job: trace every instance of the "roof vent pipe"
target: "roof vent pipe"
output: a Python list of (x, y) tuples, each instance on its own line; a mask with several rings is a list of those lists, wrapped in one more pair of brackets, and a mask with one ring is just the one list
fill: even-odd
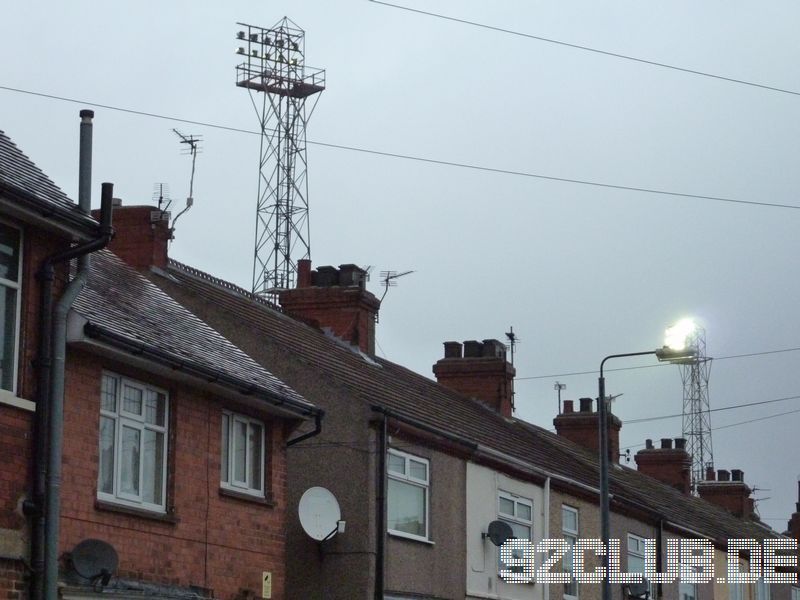
[(89, 214), (91, 210), (91, 187), (92, 165), (92, 131), (93, 127), (92, 120), (95, 113), (91, 110), (85, 109), (80, 111), (80, 120), (79, 165), (78, 192), (78, 203), (82, 212)]

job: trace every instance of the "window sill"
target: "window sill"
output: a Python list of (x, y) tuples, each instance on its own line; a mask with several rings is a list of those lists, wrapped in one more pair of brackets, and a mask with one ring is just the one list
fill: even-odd
[(34, 413), (36, 410), (36, 406), (35, 402), (16, 396), (13, 392), (0, 389), (0, 404), (11, 406)]
[(171, 524), (176, 524), (181, 521), (175, 514), (159, 513), (144, 509), (137, 508), (119, 504), (112, 502), (99, 499), (95, 501), (95, 509), (104, 512), (112, 512)]
[(400, 538), (406, 540), (417, 542), (433, 546), (436, 544), (431, 540), (410, 534), (407, 533), (389, 530), (388, 533), (390, 536)]
[(219, 487), (219, 494), (220, 496), (260, 505), (272, 508), (276, 505), (270, 497), (258, 496), (238, 491), (223, 487)]

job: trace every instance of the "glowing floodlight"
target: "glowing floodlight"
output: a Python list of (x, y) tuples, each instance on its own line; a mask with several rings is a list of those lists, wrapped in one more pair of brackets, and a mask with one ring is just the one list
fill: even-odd
[(697, 326), (692, 319), (686, 318), (679, 321), (674, 325), (668, 328), (665, 333), (664, 346), (673, 350), (683, 350), (687, 345), (689, 339), (696, 330)]

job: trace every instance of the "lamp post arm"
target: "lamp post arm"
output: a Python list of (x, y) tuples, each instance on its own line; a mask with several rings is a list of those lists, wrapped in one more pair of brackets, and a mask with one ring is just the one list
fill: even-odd
[(630, 353), (615, 354), (607, 356), (601, 361), (600, 368), (600, 376), (602, 379), (603, 375), (604, 365), (607, 360), (617, 358), (630, 357), (650, 355), (654, 355), (659, 351), (655, 350), (649, 350), (651, 351), (646, 351)]

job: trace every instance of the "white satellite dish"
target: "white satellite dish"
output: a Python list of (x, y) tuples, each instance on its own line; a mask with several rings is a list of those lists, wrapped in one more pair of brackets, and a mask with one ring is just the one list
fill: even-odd
[(343, 528), (339, 503), (330, 491), (322, 487), (312, 487), (304, 492), (299, 502), (298, 511), (300, 523), (305, 533), (315, 540), (322, 541), (330, 538)]

